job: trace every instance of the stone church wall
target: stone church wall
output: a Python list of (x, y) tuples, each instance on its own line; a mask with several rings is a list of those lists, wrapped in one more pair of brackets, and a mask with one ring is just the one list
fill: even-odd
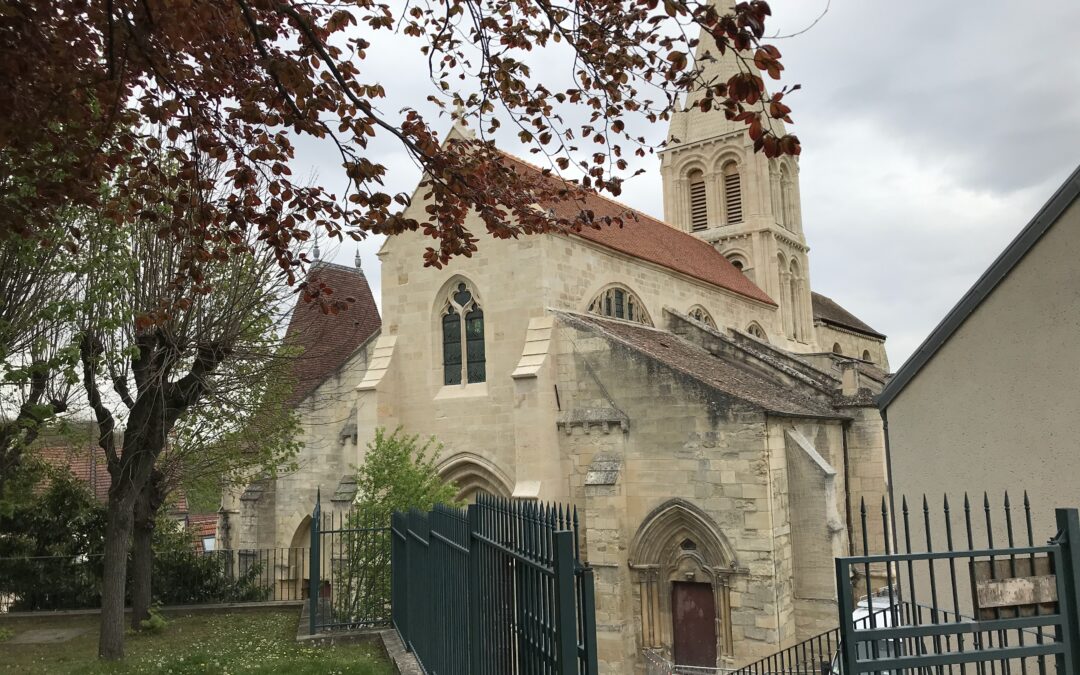
[(887, 355), (884, 342), (867, 337), (850, 331), (842, 330), (824, 324), (818, 323), (815, 327), (818, 343), (823, 351), (833, 351), (833, 345), (840, 345), (842, 355), (857, 358), (862, 358), (865, 350), (869, 352), (871, 362), (876, 366), (887, 372), (889, 368)]
[(550, 288), (547, 300), (549, 307), (584, 312), (593, 298), (605, 287), (613, 283), (623, 284), (641, 298), (654, 325), (663, 326), (663, 308), (668, 307), (686, 315), (695, 304), (704, 307), (721, 328), (732, 327), (744, 332), (751, 323), (756, 323), (768, 332), (776, 321), (777, 308), (714, 287), (656, 265), (649, 264), (577, 238), (547, 235), (543, 241), (547, 254), (548, 265), (545, 275)]
[[(650, 570), (650, 561), (632, 560), (632, 543), (649, 516), (675, 499), (699, 510), (721, 535), (733, 558), (713, 562), (714, 585), (724, 584), (722, 603), (730, 607), (729, 626), (720, 629), (730, 632), (729, 663), (742, 663), (773, 652), (794, 630), (790, 584), (782, 580), (786, 568), (790, 572), (790, 552), (775, 528), (764, 414), (734, 401), (728, 400), (667, 369), (592, 334), (564, 327), (557, 349), (562, 410), (603, 407), (625, 413), (629, 430), (574, 427), (559, 436), (563, 454), (576, 457), (573, 501), (586, 504), (583, 516), (589, 561), (597, 570), (598, 638), (610, 672), (626, 672), (615, 667), (621, 658), (634, 657), (640, 647), (671, 647), (670, 578), (658, 578), (658, 588), (643, 581), (651, 575), (682, 574), (685, 568)], [(681, 531), (692, 532), (694, 527), (675, 519), (670, 532), (670, 555), (677, 556)], [(618, 473), (604, 486), (591, 479), (601, 470)], [(694, 542), (703, 551), (708, 542)]]

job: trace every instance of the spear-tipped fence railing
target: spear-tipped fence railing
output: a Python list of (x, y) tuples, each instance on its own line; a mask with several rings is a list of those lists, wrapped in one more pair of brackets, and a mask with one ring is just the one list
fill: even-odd
[[(1025, 492), (1021, 515), (1016, 514), (1007, 493), (1000, 507), (992, 507), (989, 496), (984, 493), (980, 509), (966, 494), (959, 514), (945, 497), (938, 511), (924, 495), (919, 509), (910, 508), (907, 498), (901, 498), (897, 515), (890, 513), (883, 499), (880, 511), (882, 539), (880, 549), (873, 551), (866, 532), (871, 516), (864, 502), (861, 506), (862, 554), (836, 560), (841, 646), (829, 672), (857, 675), (864, 673), (911, 673), (921, 675), (1015, 675), (1080, 672), (1080, 651), (1077, 616), (1080, 601), (1076, 583), (1080, 573), (1080, 520), (1076, 509), (1057, 509), (1057, 533), (1045, 544), (1036, 544), (1030, 500)], [(875, 599), (855, 600), (859, 581), (872, 578), (872, 571), (884, 573), (888, 590)]]
[(561, 506), (514, 502), (483, 495), (465, 510), (440, 506), (431, 511), (393, 514), (393, 622), (409, 649), (413, 651), (427, 672), (451, 675), (511, 675), (519, 673), (572, 674), (592, 675), (597, 672), (594, 596), (592, 570), (581, 562), (578, 539), (579, 525), (576, 511)]

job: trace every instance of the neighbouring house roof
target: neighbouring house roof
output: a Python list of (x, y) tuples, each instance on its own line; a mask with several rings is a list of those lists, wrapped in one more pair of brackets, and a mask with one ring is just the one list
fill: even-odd
[(348, 309), (337, 314), (324, 313), (318, 303), (297, 300), (285, 337), (286, 343), (301, 348), (302, 352), (297, 358), (291, 371), (296, 383), (293, 393), (288, 402), (291, 407), (297, 405), (340, 368), (356, 350), (381, 327), (381, 319), (367, 280), (362, 270), (326, 262), (318, 262), (312, 266), (306, 281), (321, 281), (333, 290), (333, 299), (354, 299)]
[[(98, 445), (91, 443), (81, 444), (73, 442), (62, 444), (52, 439), (49, 444), (32, 449), (33, 455), (53, 468), (68, 470), (76, 480), (86, 485), (91, 494), (100, 502), (107, 502), (111, 480), (104, 451)], [(182, 518), (187, 515), (189, 508), (185, 490), (177, 489), (171, 492), (166, 503), (167, 514), (175, 518)]]
[(557, 311), (559, 317), (570, 325), (597, 333), (692, 379), (703, 385), (767, 411), (786, 416), (840, 419), (844, 417), (829, 404), (809, 396), (803, 395), (789, 387), (768, 378), (739, 364), (716, 355), (674, 334), (647, 326), (589, 315)]
[[(541, 208), (553, 210), (558, 217), (574, 219), (582, 209), (591, 210), (597, 218), (605, 217), (622, 218), (622, 226), (603, 226), (599, 228), (585, 228), (573, 234), (582, 238), (633, 257), (656, 264), (757, 301), (775, 306), (775, 302), (710, 244), (648, 215), (594, 192), (588, 192), (584, 204), (574, 200), (564, 200), (540, 204)], [(519, 158), (503, 153), (517, 167), (529, 172), (540, 172), (539, 168)]]
[(884, 410), (980, 305), (1008, 275), (1041, 238), (1080, 195), (1080, 167), (1078, 167), (995, 260), (960, 300), (946, 315), (925, 340), (894, 375), (878, 397), (878, 407)]
[(194, 540), (196, 550), (200, 553), (204, 551), (203, 544), (204, 538), (217, 538), (217, 532), (218, 514), (197, 514), (188, 516), (187, 521), (187, 528), (191, 534)]
[(875, 330), (842, 307), (832, 299), (819, 293), (811, 292), (813, 319), (817, 321), (830, 325), (871, 336), (882, 340), (887, 339), (885, 335)]
[(68, 470), (80, 482), (87, 486), (90, 492), (101, 502), (106, 502), (111, 480), (103, 450), (97, 445), (51, 445), (37, 448), (33, 451), (36, 456), (51, 467)]

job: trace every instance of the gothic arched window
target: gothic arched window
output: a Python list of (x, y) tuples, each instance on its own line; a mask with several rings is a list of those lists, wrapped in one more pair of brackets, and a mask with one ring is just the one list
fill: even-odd
[(632, 292), (622, 286), (610, 286), (599, 293), (591, 302), (588, 308), (590, 313), (648, 325), (653, 325), (640, 299)]
[(477, 383), (486, 381), (486, 361), (484, 337), (484, 322), (483, 311), (465, 282), (460, 282), (449, 293), (445, 301), (442, 320), (444, 385), (459, 385), (463, 383)]
[(705, 180), (701, 171), (693, 171), (688, 175), (690, 204), (690, 222), (692, 232), (708, 229), (708, 217), (707, 192)]
[(747, 327), (746, 332), (750, 335), (754, 337), (767, 342), (768, 339), (766, 334), (759, 324), (753, 322)]
[(832, 353), (836, 354), (837, 355), (843, 355), (842, 347), (839, 343), (835, 343), (832, 347)]
[(872, 363), (873, 363), (873, 360), (869, 350), (864, 350), (863, 354), (862, 355), (862, 360)]
[(706, 309), (699, 305), (695, 305), (689, 310), (688, 315), (693, 319), (711, 328), (716, 328), (716, 324), (712, 317)]
[(737, 163), (733, 161), (726, 164), (723, 168), (723, 182), (726, 223), (733, 224), (743, 222), (743, 212), (741, 190), (741, 181)]

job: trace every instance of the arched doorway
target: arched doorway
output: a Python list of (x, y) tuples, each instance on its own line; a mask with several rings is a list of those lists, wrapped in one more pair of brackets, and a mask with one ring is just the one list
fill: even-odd
[(653, 510), (638, 529), (630, 548), (630, 567), (636, 571), (641, 604), (642, 648), (669, 650), (677, 665), (716, 668), (722, 657), (733, 654), (731, 625), (730, 578), (737, 566), (734, 552), (714, 521), (698, 507), (685, 500), (677, 498), (668, 501)]
[(297, 598), (306, 599), (309, 594), (309, 549), (311, 541), (311, 515), (304, 517), (295, 530), (290, 543), (288, 562), (288, 580), (279, 583), (291, 585), (291, 588), (286, 589), (277, 597)]
[(488, 460), (472, 453), (457, 453), (444, 460), (438, 467), (439, 475), (445, 480), (454, 484), (458, 488), (455, 498), (459, 501), (474, 502), (477, 494), (483, 492), (509, 500), (512, 493), (512, 483), (507, 476)]

